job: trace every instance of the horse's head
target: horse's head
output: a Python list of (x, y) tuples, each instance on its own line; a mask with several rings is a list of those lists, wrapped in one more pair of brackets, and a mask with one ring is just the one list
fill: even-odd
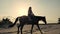
[(42, 20), (45, 24), (47, 24), (45, 16), (35, 16), (37, 20), (38, 21)]

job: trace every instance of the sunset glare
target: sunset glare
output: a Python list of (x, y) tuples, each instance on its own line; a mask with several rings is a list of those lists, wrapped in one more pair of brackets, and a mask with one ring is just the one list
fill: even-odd
[(28, 9), (31, 5), (33, 13), (37, 16), (46, 16), (47, 22), (50, 23), (57, 23), (58, 19), (60, 16), (60, 0), (0, 0), (0, 15), (1, 17), (0, 18), (2, 18), (6, 16), (11, 16), (10, 20), (11, 18), (15, 18), (19, 16), (27, 15), (28, 13)]

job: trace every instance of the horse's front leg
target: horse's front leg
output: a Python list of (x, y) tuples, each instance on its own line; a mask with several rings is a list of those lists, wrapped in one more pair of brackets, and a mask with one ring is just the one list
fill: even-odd
[(37, 26), (39, 30), (40, 30), (41, 34), (43, 34), (43, 33), (40, 28), (38, 23)]
[(31, 30), (31, 34), (32, 34), (32, 32), (34, 24), (32, 24)]

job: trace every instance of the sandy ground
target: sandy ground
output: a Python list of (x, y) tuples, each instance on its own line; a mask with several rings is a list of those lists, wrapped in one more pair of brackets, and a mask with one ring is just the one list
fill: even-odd
[[(44, 34), (60, 34), (60, 24), (56, 25), (39, 25), (41, 29)], [(17, 34), (17, 27), (15, 26), (11, 28), (5, 28), (7, 29), (1, 28), (0, 29), (0, 34)], [(31, 27), (31, 25), (25, 25), (23, 29), (23, 34), (32, 34), (30, 33)], [(37, 27), (36, 28), (36, 24), (33, 29), (33, 34), (41, 34)], [(20, 34), (20, 32), (18, 33)]]

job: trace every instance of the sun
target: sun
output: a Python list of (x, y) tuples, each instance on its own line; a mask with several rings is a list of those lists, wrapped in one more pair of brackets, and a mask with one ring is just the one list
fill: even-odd
[(21, 8), (20, 10), (19, 8), (18, 15), (20, 16), (27, 15), (27, 9), (25, 9)]

